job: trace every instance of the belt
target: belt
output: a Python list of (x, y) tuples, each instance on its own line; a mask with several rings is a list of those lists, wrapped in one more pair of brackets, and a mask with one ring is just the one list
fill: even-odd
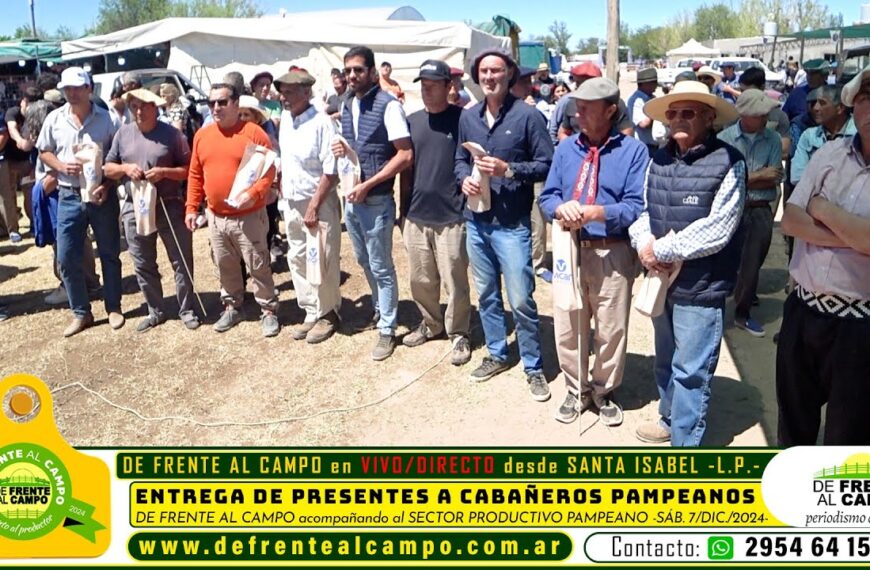
[(578, 241), (581, 248), (601, 248), (628, 241), (626, 238), (609, 237), (607, 238), (602, 238), (586, 240), (582, 239)]
[(757, 201), (751, 201), (747, 203), (747, 207), (750, 208), (766, 207), (769, 208), (770, 206), (770, 202), (768, 201), (759, 200)]
[(60, 188), (64, 188), (79, 191), (80, 187), (67, 184), (58, 183), (58, 187)]
[(830, 294), (820, 294), (807, 290), (798, 284), (796, 288), (796, 294), (803, 302), (811, 308), (821, 313), (841, 318), (860, 320), (870, 320), (870, 300), (863, 300), (840, 295)]

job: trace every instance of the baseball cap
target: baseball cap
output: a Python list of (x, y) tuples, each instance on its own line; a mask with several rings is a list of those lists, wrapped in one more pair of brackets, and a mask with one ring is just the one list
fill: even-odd
[(90, 76), (83, 68), (74, 66), (63, 70), (60, 81), (57, 86), (58, 89), (62, 89), (68, 87), (78, 87), (91, 85)]
[(449, 81), (451, 78), (451, 69), (445, 62), (438, 60), (431, 59), (424, 61), (419, 70), (418, 76), (413, 80), (416, 82), (423, 79)]

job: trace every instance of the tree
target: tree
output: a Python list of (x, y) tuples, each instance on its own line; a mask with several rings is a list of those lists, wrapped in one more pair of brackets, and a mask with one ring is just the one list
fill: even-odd
[(570, 55), (570, 49), (568, 43), (572, 35), (572, 34), (567, 31), (567, 24), (563, 21), (554, 21), (549, 27), (550, 37), (548, 35), (549, 43), (552, 43), (552, 48), (564, 55)]
[(80, 35), (76, 33), (73, 29), (67, 26), (61, 25), (56, 30), (51, 36), (51, 39), (64, 41), (78, 38)]
[(585, 54), (598, 53), (599, 47), (601, 43), (601, 39), (596, 37), (590, 37), (585, 39), (579, 39), (576, 48), (575, 53), (581, 54)]
[(97, 34), (104, 34), (162, 19), (170, 16), (173, 4), (171, 0), (101, 0), (98, 10), (97, 23), (94, 30)]
[(790, 28), (788, 31), (802, 31), (808, 28), (822, 28), (831, 26), (833, 18), (827, 6), (820, 4), (814, 0), (805, 0), (794, 2), (788, 2), (785, 9), (789, 20)]
[(262, 12), (256, 4), (251, 0), (179, 0), (173, 4), (172, 15), (182, 17), (227, 17), (248, 18), (261, 16)]
[[(32, 27), (28, 24), (22, 24), (16, 28), (13, 34), (13, 39), (24, 39), (33, 38), (34, 36)], [(48, 38), (49, 34), (41, 28), (37, 28), (36, 37), (42, 39)]]
[(701, 41), (724, 38), (736, 37), (737, 29), (737, 15), (729, 6), (720, 3), (709, 6), (704, 5), (696, 9), (694, 16), (694, 30), (693, 35), (696, 40)]

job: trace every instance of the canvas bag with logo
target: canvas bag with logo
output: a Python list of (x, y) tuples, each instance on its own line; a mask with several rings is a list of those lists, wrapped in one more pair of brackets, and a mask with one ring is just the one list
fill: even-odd
[(552, 224), (553, 264), (553, 273), (552, 286), (554, 306), (562, 311), (574, 311), (582, 308), (582, 300), (580, 294), (580, 279), (579, 254), (575, 231), (563, 229), (561, 223), (555, 219)]
[(157, 229), (156, 221), (157, 191), (155, 186), (146, 180), (131, 180), (128, 184), (128, 190), (132, 201), (136, 224), (136, 230), (138, 235), (146, 236), (155, 233)]
[(325, 259), (327, 227), (325, 222), (320, 222), (313, 228), (304, 226), (306, 237), (306, 248), (305, 252), (306, 262), (306, 279), (308, 283), (314, 286), (319, 286), (322, 282), (322, 277), (325, 270)]
[(98, 144), (93, 142), (89, 135), (85, 134), (82, 143), (75, 144), (73, 147), (74, 157), (82, 166), (82, 170), (79, 175), (79, 182), (82, 202), (94, 202), (93, 191), (102, 183), (103, 152), (102, 147)]
[[(467, 208), (476, 213), (481, 213), (490, 210), (491, 206), (490, 176), (482, 173), (476, 165), (473, 166), (471, 178), (480, 185), (480, 194), (477, 196), (468, 196), (467, 203)], [(473, 158), (483, 157), (488, 155), (485, 149), (477, 143), (471, 142), (464, 142), (463, 147), (470, 152)]]

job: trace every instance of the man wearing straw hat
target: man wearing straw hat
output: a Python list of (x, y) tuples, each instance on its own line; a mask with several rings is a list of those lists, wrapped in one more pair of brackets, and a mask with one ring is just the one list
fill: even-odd
[(637, 71), (636, 77), (637, 90), (631, 95), (626, 103), (629, 117), (634, 127), (634, 137), (647, 146), (650, 156), (654, 153), (658, 146), (653, 135), (653, 120), (643, 113), (643, 106), (650, 100), (654, 98), (654, 93), (658, 85), (657, 69), (651, 67)]
[[(163, 323), (167, 318), (164, 308), (161, 278), (157, 263), (157, 236), (162, 241), (174, 272), (180, 320), (188, 330), (200, 327), (200, 321), (194, 310), (193, 262), (192, 235), (184, 226), (184, 204), (181, 183), (187, 177), (190, 158), (190, 150), (184, 134), (169, 124), (158, 120), (159, 109), (166, 101), (147, 89), (139, 88), (125, 93), (124, 98), (134, 122), (122, 126), (116, 133), (103, 170), (108, 178), (122, 181), (127, 187), (126, 198), (121, 209), (121, 217), (138, 284), (146, 302), (148, 315), (138, 323), (136, 331), (145, 332)], [(141, 207), (134, 198), (130, 183), (144, 180), (156, 187), (156, 201), (147, 206), (155, 211), (156, 232), (142, 236), (137, 230), (137, 208)]]
[[(632, 285), (639, 268), (635, 253), (628, 242), (628, 229), (643, 209), (643, 183), (649, 153), (642, 143), (618, 131), (615, 125), (619, 95), (618, 85), (606, 78), (592, 78), (568, 96), (576, 99), (581, 132), (566, 139), (556, 148), (553, 162), (540, 199), (542, 211), (550, 220), (558, 220), (565, 229), (574, 230), (578, 238), (580, 274), (580, 307), (572, 312), (564, 310), (554, 302), (555, 337), (560, 366), (569, 392), (554, 417), (563, 424), (573, 422), (584, 409), (597, 408), (600, 420), (609, 427), (622, 424), (623, 410), (612, 394), (621, 383), (624, 369)], [(593, 318), (595, 322), (595, 364), (590, 372), (587, 347)], [(557, 266), (556, 277), (566, 273)]]
[(670, 126), (669, 142), (655, 153), (647, 170), (644, 211), (628, 232), (645, 268), (669, 271), (673, 262), (682, 261), (682, 269), (668, 290), (663, 313), (653, 319), (655, 334), (655, 379), (660, 394), (659, 421), (638, 426), (636, 434), (643, 441), (653, 443), (671, 442), (673, 446), (700, 446), (706, 429), (706, 418), (724, 325), (725, 300), (734, 288), (741, 254), (741, 239), (735, 239), (741, 221), (746, 187), (746, 164), (739, 152), (714, 136), (714, 126), (730, 123), (738, 115), (733, 105), (709, 92), (705, 85), (696, 81), (684, 81), (675, 85), (670, 94), (647, 102), (644, 111), (649, 116)]

